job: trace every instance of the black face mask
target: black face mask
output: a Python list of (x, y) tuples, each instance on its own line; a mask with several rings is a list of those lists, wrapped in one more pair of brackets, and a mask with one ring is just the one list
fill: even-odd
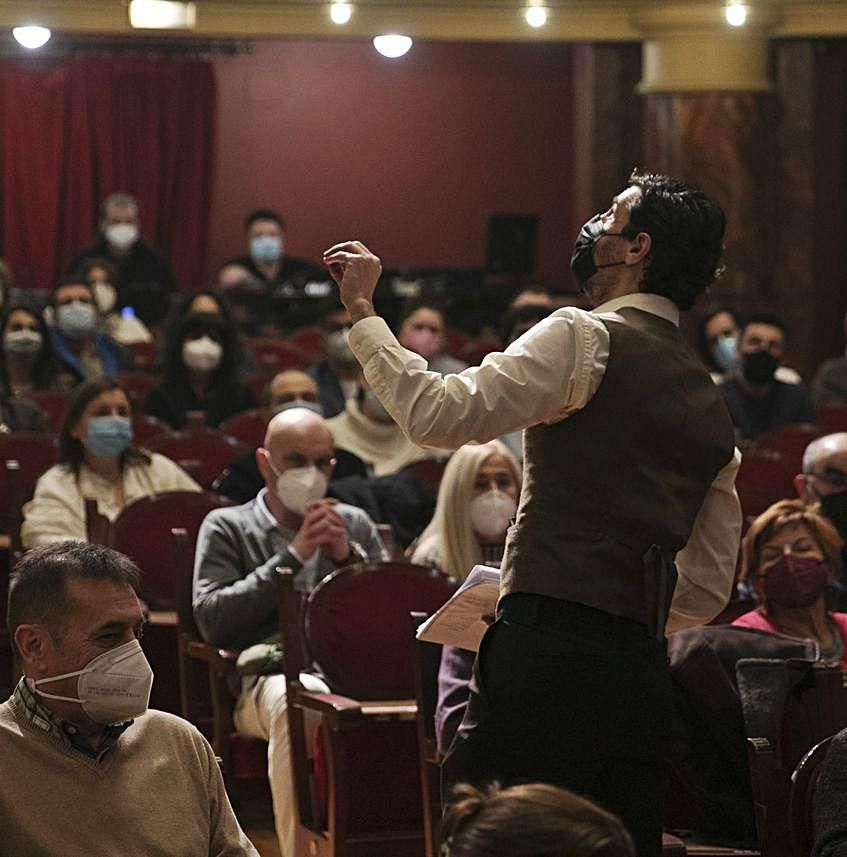
[(766, 350), (759, 350), (741, 355), (743, 376), (751, 385), (763, 385), (768, 383), (772, 380), (779, 363), (778, 359)]
[(597, 214), (583, 225), (575, 241), (570, 264), (571, 270), (579, 286), (584, 290), (587, 283), (599, 269), (617, 266), (626, 264), (622, 261), (598, 265), (594, 261), (594, 246), (601, 237), (624, 235), (624, 232), (614, 233), (605, 232), (601, 220), (601, 215)]
[(820, 503), (821, 512), (835, 527), (843, 539), (847, 540), (847, 491), (843, 491), (838, 493), (825, 496), (821, 498)]

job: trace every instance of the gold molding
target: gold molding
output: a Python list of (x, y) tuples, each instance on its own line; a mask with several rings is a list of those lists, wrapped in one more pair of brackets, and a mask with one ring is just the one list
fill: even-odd
[[(80, 35), (193, 38), (369, 38), (378, 33), (398, 28), (420, 39), (479, 41), (639, 41), (670, 33), (725, 33), (728, 27), (723, 18), (724, 0), (619, 0), (613, 3), (599, 0), (542, 0), (551, 13), (547, 25), (535, 31), (524, 22), (521, 11), (528, 0), (439, 0), (437, 5), (428, 0), (358, 0), (351, 22), (345, 26), (334, 25), (328, 17), (328, 2), (301, 0), (197, 0), (198, 25), (193, 31), (133, 30), (128, 23), (127, 0), (0, 0), (0, 29), (28, 22), (45, 24), (58, 32)], [(843, 0), (746, 0), (750, 10), (748, 22), (739, 32), (766, 31), (772, 38), (847, 36), (847, 2)]]

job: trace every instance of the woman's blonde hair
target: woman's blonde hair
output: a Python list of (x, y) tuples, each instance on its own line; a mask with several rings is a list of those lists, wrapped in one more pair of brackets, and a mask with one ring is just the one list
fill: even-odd
[(435, 552), (440, 556), (440, 568), (449, 575), (461, 580), (465, 578), (473, 566), (483, 562), (482, 550), (470, 520), (470, 505), (478, 472), (484, 461), (492, 455), (498, 455), (504, 458), (518, 488), (521, 483), (521, 473), (516, 459), (502, 442), (494, 440), (484, 444), (467, 444), (453, 454), (445, 469), (439, 488), (435, 512), (432, 519), (421, 535), (414, 556), (421, 557)]
[(744, 537), (741, 547), (741, 557), (740, 580), (745, 582), (752, 581), (759, 569), (761, 549), (771, 538), (787, 526), (796, 523), (802, 523), (807, 529), (822, 551), (835, 578), (841, 577), (842, 557), (841, 551), (844, 544), (837, 530), (831, 522), (820, 514), (816, 506), (810, 506), (799, 500), (783, 500), (774, 504), (757, 517)]

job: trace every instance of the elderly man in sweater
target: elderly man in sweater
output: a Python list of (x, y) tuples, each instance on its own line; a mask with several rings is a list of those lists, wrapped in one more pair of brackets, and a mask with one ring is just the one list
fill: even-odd
[(0, 824), (2, 853), (30, 857), (167, 854), (176, 857), (259, 857), (240, 828), (229, 803), (215, 757), (207, 741), (188, 722), (167, 713), (146, 710), (153, 676), (138, 642), (144, 620), (137, 594), (139, 571), (124, 555), (96, 545), (64, 542), (30, 552), (17, 565), (8, 598), (8, 627), (24, 673), (11, 698), (0, 706)]

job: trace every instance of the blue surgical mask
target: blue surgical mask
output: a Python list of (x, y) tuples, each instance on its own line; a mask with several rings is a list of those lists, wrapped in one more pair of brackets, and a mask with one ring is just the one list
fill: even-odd
[(734, 370), (737, 365), (737, 345), (738, 339), (736, 335), (725, 335), (717, 337), (711, 348), (711, 354), (716, 364), (722, 371), (727, 372)]
[(251, 239), (250, 246), (251, 255), (256, 262), (263, 263), (272, 263), (278, 261), (282, 255), (283, 249), (283, 243), (281, 238), (277, 236), (263, 235)]
[(92, 454), (104, 458), (114, 458), (124, 452), (131, 442), (133, 435), (131, 421), (124, 417), (101, 416), (89, 418), (85, 445)]
[(56, 314), (58, 326), (62, 332), (73, 338), (80, 338), (92, 332), (96, 325), (96, 311), (94, 305), (77, 301), (73, 301), (57, 307)]

